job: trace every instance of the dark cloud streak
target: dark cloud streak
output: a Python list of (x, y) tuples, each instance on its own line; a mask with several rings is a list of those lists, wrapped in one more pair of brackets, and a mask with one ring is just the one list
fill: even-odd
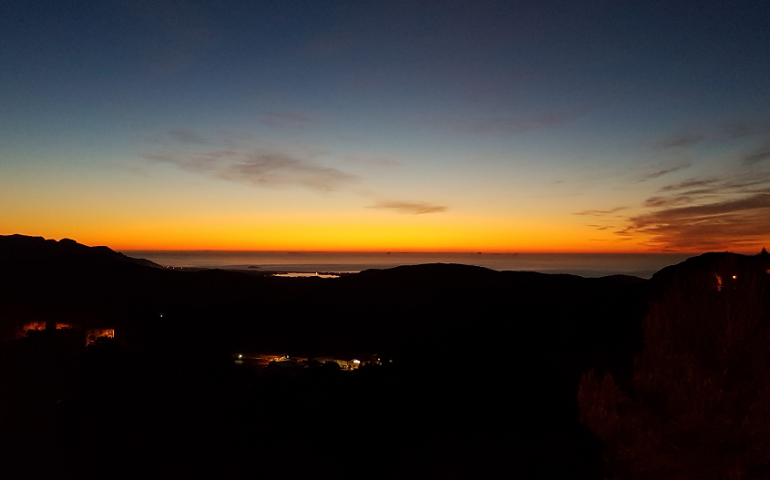
[(704, 143), (713, 144), (727, 144), (752, 137), (770, 135), (770, 118), (756, 117), (754, 118), (744, 118), (720, 124), (704, 125), (682, 129), (664, 137), (655, 142), (655, 146), (662, 148), (677, 148), (688, 147)]
[(573, 215), (588, 216), (605, 216), (622, 210), (628, 207), (617, 207), (609, 210), (589, 210), (578, 212), (574, 212)]
[(753, 152), (749, 154), (742, 157), (742, 161), (746, 164), (751, 165), (770, 159), (770, 140), (767, 140), (757, 149)]
[(439, 213), (447, 211), (449, 207), (423, 202), (393, 201), (380, 201), (366, 208), (379, 209), (386, 209), (393, 210), (399, 213), (416, 215), (434, 213)]
[(613, 232), (621, 239), (647, 237), (649, 241), (643, 245), (653, 248), (672, 251), (683, 250), (723, 250), (727, 248), (745, 248), (762, 246), (770, 234), (770, 170), (747, 169), (720, 177), (692, 178), (659, 188), (660, 195), (648, 197), (643, 205), (648, 210), (643, 213), (625, 217), (626, 227)]
[(668, 185), (661, 188), (660, 191), (663, 192), (679, 190), (692, 187), (712, 185), (719, 182), (719, 179), (689, 179), (676, 184)]
[(665, 168), (649, 173), (641, 175), (638, 179), (639, 182), (647, 181), (661, 177), (665, 175), (679, 171), (690, 167), (692, 163), (684, 163)]
[[(641, 215), (630, 219), (636, 228), (644, 228), (652, 224), (674, 221), (686, 221), (701, 220), (718, 215), (733, 214), (747, 210), (766, 209), (770, 209), (770, 194), (757, 194), (752, 196), (739, 199), (685, 207), (681, 207), (666, 209)], [(770, 214), (767, 219), (770, 221)]]
[(676, 206), (682, 203), (686, 203), (689, 199), (681, 197), (675, 197), (658, 201), (653, 197), (646, 202), (647, 206), (664, 208), (628, 218), (628, 227), (615, 233), (621, 236), (644, 234), (651, 236), (650, 246), (663, 248), (665, 250), (690, 249), (709, 250), (759, 245), (770, 233), (770, 193), (759, 193), (735, 199), (708, 202), (687, 206)]
[(688, 203), (691, 201), (691, 197), (687, 196), (671, 197), (657, 197), (651, 197), (646, 200), (644, 204), (645, 207), (651, 207), (655, 208), (662, 207), (668, 207)]

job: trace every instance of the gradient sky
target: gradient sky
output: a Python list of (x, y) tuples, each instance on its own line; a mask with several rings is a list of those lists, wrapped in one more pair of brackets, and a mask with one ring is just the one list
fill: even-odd
[(709, 2), (391, 1), (29, 1), (5, 1), (0, 6), (0, 234), (22, 233), (129, 249), (379, 250), (535, 252), (737, 251), (755, 253), (770, 242), (770, 1)]

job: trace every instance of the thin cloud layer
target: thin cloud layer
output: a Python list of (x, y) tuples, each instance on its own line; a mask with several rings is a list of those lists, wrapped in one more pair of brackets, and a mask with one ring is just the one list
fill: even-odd
[(770, 118), (764, 117), (752, 118), (748, 117), (718, 124), (691, 126), (675, 131), (656, 140), (653, 145), (662, 148), (670, 148), (674, 149), (694, 146), (700, 144), (729, 144), (753, 137), (767, 136), (770, 132)]
[(660, 192), (664, 192), (675, 191), (695, 187), (708, 187), (719, 183), (719, 179), (711, 178), (706, 179), (689, 179), (678, 183), (665, 186), (660, 189)]
[(324, 166), (313, 161), (280, 153), (267, 153), (232, 150), (220, 150), (216, 151), (177, 154), (149, 154), (144, 157), (153, 161), (173, 164), (184, 170), (208, 174), (221, 179), (264, 187), (302, 186), (319, 191), (331, 191), (336, 190), (356, 180), (356, 176), (331, 167)]
[(622, 206), (611, 209), (607, 210), (587, 210), (579, 212), (574, 212), (573, 215), (588, 216), (604, 216), (609, 215), (627, 208), (627, 207)]
[[(170, 139), (185, 146), (170, 147), (170, 150), (156, 150), (140, 155), (151, 162), (170, 164), (187, 171), (199, 173), (227, 181), (250, 184), (258, 187), (275, 188), (298, 186), (324, 192), (346, 189), (368, 198), (377, 197), (374, 193), (354, 188), (354, 184), (360, 187), (361, 177), (317, 162), (315, 158), (330, 153), (325, 150), (306, 146), (270, 144), (245, 148), (242, 139), (217, 142), (222, 148), (206, 150), (196, 145), (212, 145), (203, 136), (193, 130), (174, 129), (167, 132)], [(416, 215), (448, 211), (448, 207), (425, 202), (383, 200), (365, 208), (385, 209), (404, 214)], [(350, 162), (385, 166), (402, 165), (400, 161), (385, 157), (360, 154), (346, 154), (341, 157)]]
[(402, 214), (421, 215), (419, 214), (439, 213), (447, 211), (449, 207), (423, 202), (393, 201), (380, 201), (366, 208), (379, 209), (387, 209), (395, 211)]
[(648, 198), (643, 205), (651, 210), (641, 214), (628, 217), (626, 227), (615, 232), (619, 237), (635, 237), (640, 235), (649, 236), (648, 246), (665, 250), (722, 250), (726, 248), (744, 248), (761, 246), (770, 236), (770, 172), (746, 172), (723, 178), (695, 178), (665, 186), (659, 190), (660, 195)]
[(651, 235), (650, 245), (664, 247), (664, 249), (697, 249), (704, 250), (760, 245), (770, 234), (770, 194), (759, 194), (750, 197), (695, 206), (664, 209), (629, 218), (630, 226), (618, 233), (623, 234), (644, 234)]
[(693, 179), (662, 187), (659, 192), (664, 192), (674, 197), (690, 196), (697, 200), (695, 196), (727, 194), (742, 194), (763, 193), (770, 185), (770, 171), (752, 172), (735, 175), (721, 179), (717, 178)]
[(747, 164), (750, 165), (769, 160), (770, 158), (770, 139), (767, 139), (761, 146), (751, 153), (742, 157), (742, 161)]
[(655, 179), (671, 173), (673, 173), (690, 167), (692, 163), (684, 163), (660, 169), (650, 173), (642, 174), (638, 179), (639, 182)]
[(659, 196), (654, 196), (649, 198), (644, 202), (644, 206), (653, 208), (666, 207), (670, 207), (689, 203), (692, 201), (692, 197), (686, 196), (675, 196), (671, 197)]

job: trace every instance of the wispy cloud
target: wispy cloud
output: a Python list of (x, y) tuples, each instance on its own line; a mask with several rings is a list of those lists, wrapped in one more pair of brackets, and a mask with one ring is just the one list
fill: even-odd
[(730, 141), (758, 135), (765, 135), (770, 134), (770, 118), (754, 118), (750, 119), (742, 119), (722, 124), (718, 128), (716, 136), (719, 140), (725, 140)]
[(625, 234), (645, 234), (651, 236), (650, 244), (668, 249), (723, 249), (730, 246), (740, 247), (758, 245), (770, 235), (770, 194), (764, 193), (733, 200), (727, 200), (686, 207), (667, 208), (629, 218), (629, 226), (618, 233)]
[(770, 171), (757, 171), (753, 172), (744, 172), (727, 176), (723, 178), (689, 179), (679, 183), (665, 186), (660, 189), (661, 193), (666, 193), (671, 195), (686, 196), (706, 195), (729, 194), (743, 194), (762, 193), (770, 184)]
[[(688, 220), (695, 219), (699, 219), (750, 210), (770, 208), (770, 194), (757, 194), (748, 197), (737, 199), (692, 206), (660, 210), (655, 212), (631, 218), (637, 226), (645, 227), (651, 224), (675, 219), (677, 220), (684, 219)], [(770, 221), (770, 215), (767, 220)]]
[(762, 244), (770, 235), (770, 171), (752, 171), (727, 175), (723, 177), (694, 178), (662, 187), (659, 191), (662, 195), (652, 196), (643, 203), (648, 212), (626, 217), (626, 227), (614, 232), (622, 238), (645, 236), (649, 238), (648, 246), (665, 250), (705, 250), (754, 247)]
[(661, 192), (665, 192), (674, 191), (696, 187), (706, 187), (714, 185), (719, 183), (719, 179), (713, 178), (709, 178), (705, 179), (689, 179), (678, 183), (665, 186), (660, 189)]
[(668, 174), (676, 172), (690, 167), (692, 163), (686, 162), (675, 165), (659, 169), (652, 172), (645, 173), (638, 176), (636, 180), (640, 182), (646, 181), (658, 178)]
[(694, 126), (690, 125), (674, 131), (654, 141), (654, 145), (661, 148), (679, 148), (692, 146), (700, 144), (728, 144), (746, 140), (755, 137), (770, 136), (770, 117), (755, 117), (753, 118), (741, 118), (719, 123), (714, 123), (710, 125), (704, 124)]
[[(162, 134), (151, 138), (152, 148), (138, 154), (151, 163), (170, 164), (180, 169), (227, 181), (267, 188), (301, 187), (323, 192), (343, 190), (359, 195), (376, 203), (365, 208), (385, 209), (404, 214), (416, 215), (445, 212), (450, 207), (422, 201), (381, 200), (389, 195), (367, 189), (363, 182), (364, 178), (344, 170), (357, 164), (388, 167), (404, 165), (401, 159), (365, 152), (334, 154), (321, 145), (301, 143), (286, 143), (255, 139), (249, 135), (233, 134), (226, 132), (202, 134), (194, 130), (178, 128), (167, 130)], [(320, 159), (333, 158), (347, 163), (344, 169), (324, 164)], [(294, 116), (282, 113), (273, 115), (278, 118), (290, 118), (302, 121), (302, 115)]]
[(437, 205), (425, 202), (393, 201), (380, 201), (366, 208), (379, 209), (387, 209), (395, 211), (402, 214), (409, 214), (414, 215), (444, 212), (448, 210), (448, 206)]
[[(755, 248), (770, 241), (770, 147), (770, 117), (737, 118), (737, 119), (685, 127), (655, 141), (655, 146), (673, 149), (692, 146), (715, 147), (709, 154), (709, 166), (715, 165), (714, 153), (720, 155), (727, 170), (721, 175), (696, 176), (664, 185), (633, 209), (612, 217), (622, 219), (622, 227), (612, 229), (619, 240), (631, 240), (658, 250), (714, 250)], [(629, 177), (629, 182), (638, 183), (663, 178), (691, 167), (690, 161), (669, 165), (661, 165), (657, 168), (650, 168), (648, 172)], [(598, 217), (609, 215), (613, 211), (589, 210), (580, 214)], [(685, 152), (674, 152), (678, 157)], [(696, 155), (695, 150), (687, 155)], [(604, 225), (591, 225), (596, 228)]]
[(644, 202), (644, 206), (647, 207), (657, 208), (660, 207), (667, 207), (689, 203), (692, 201), (692, 197), (685, 195), (681, 196), (656, 196), (650, 197)]
[(741, 159), (744, 163), (750, 165), (765, 161), (770, 159), (770, 139), (767, 139), (762, 145), (752, 152), (748, 154), (743, 156)]
[(356, 176), (331, 167), (325, 166), (310, 159), (300, 158), (282, 153), (233, 150), (217, 150), (208, 152), (162, 153), (153, 153), (143, 155), (149, 160), (173, 164), (182, 169), (211, 175), (224, 180), (251, 184), (264, 187), (301, 186), (321, 191), (332, 191), (357, 180)]
[(579, 212), (574, 212), (573, 215), (588, 216), (596, 216), (596, 217), (609, 215), (625, 209), (628, 207), (622, 206), (606, 210), (587, 210)]

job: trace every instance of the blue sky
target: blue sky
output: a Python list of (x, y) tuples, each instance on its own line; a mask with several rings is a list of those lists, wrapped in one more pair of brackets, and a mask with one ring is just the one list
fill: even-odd
[(63, 237), (130, 248), (377, 249), (536, 251), (627, 251), (756, 250), (770, 240), (770, 6), (765, 2), (344, 2), (4, 2), (0, 16), (0, 206), (0, 232)]

